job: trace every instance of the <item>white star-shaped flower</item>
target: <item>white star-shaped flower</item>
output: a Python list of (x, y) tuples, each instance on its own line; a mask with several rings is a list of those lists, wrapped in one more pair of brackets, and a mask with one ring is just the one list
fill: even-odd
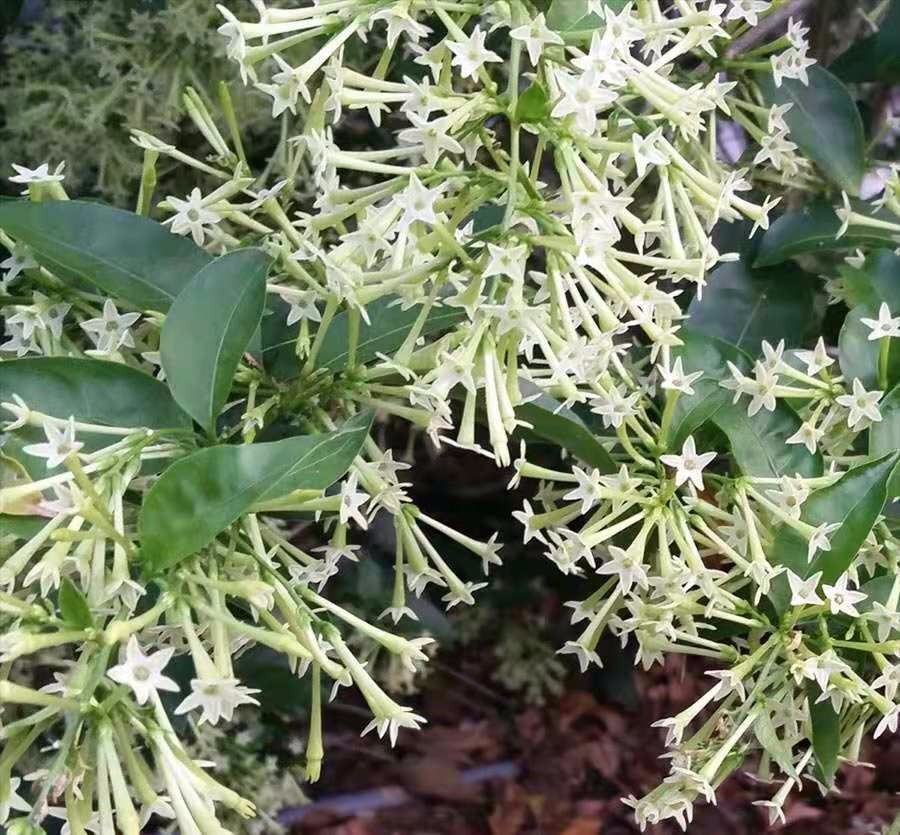
[(891, 311), (886, 303), (882, 303), (880, 306), (877, 319), (861, 318), (860, 320), (870, 331), (868, 338), (869, 341), (877, 341), (884, 338), (889, 338), (893, 337), (900, 338), (900, 317), (892, 317)]
[(803, 350), (798, 350), (794, 353), (798, 359), (806, 365), (806, 373), (811, 376), (816, 376), (823, 370), (834, 364), (835, 360), (828, 355), (824, 341), (822, 337), (820, 337), (813, 351)]
[(789, 569), (787, 571), (787, 577), (791, 593), (790, 605), (818, 605), (823, 602), (817, 593), (817, 588), (823, 572), (817, 572), (809, 578), (804, 579)]
[(830, 535), (841, 527), (841, 523), (822, 523), (813, 531), (808, 542), (808, 549), (807, 556), (808, 562), (812, 562), (816, 555), (820, 551), (831, 551)]
[(698, 380), (703, 376), (703, 370), (689, 374), (684, 373), (682, 360), (679, 356), (673, 363), (671, 369), (667, 369), (665, 366), (661, 365), (656, 366), (662, 378), (661, 389), (677, 391), (689, 395), (695, 394), (692, 384)]
[(202, 711), (198, 724), (206, 722), (215, 725), (223, 718), (227, 721), (232, 721), (235, 708), (247, 704), (259, 705), (259, 702), (251, 695), (261, 691), (242, 686), (237, 678), (204, 678), (191, 680), (192, 693), (184, 699), (174, 711), (176, 715), (181, 715), (199, 707)]
[(445, 45), (453, 54), (452, 65), (458, 66), (463, 77), (474, 78), (485, 62), (502, 62), (502, 58), (496, 53), (485, 48), (486, 33), (479, 26), (475, 26), (471, 34), (461, 41), (445, 40)]
[(877, 404), (883, 395), (882, 391), (867, 392), (859, 379), (854, 378), (852, 388), (852, 393), (838, 396), (835, 401), (840, 405), (849, 409), (847, 424), (852, 429), (865, 419), (876, 423), (883, 419)]
[(644, 589), (648, 588), (648, 577), (645, 567), (640, 559), (626, 550), (616, 546), (609, 546), (609, 552), (612, 559), (604, 563), (596, 570), (599, 575), (618, 575), (619, 585), (623, 594), (627, 594), (635, 584)]
[(528, 23), (510, 30), (510, 37), (524, 43), (532, 65), (536, 66), (540, 58), (543, 47), (549, 44), (561, 45), (565, 42), (557, 33), (551, 30), (546, 26), (544, 13), (540, 13)]
[(864, 592), (847, 589), (848, 575), (844, 574), (833, 585), (823, 584), (823, 592), (829, 603), (831, 614), (836, 615), (841, 613), (856, 617), (861, 616), (855, 605), (868, 597)]
[(65, 166), (65, 162), (58, 165), (52, 174), (50, 171), (48, 162), (40, 165), (35, 169), (30, 169), (25, 166), (12, 163), (12, 168), (18, 173), (8, 179), (11, 182), (23, 184), (38, 183), (61, 182), (65, 179), (63, 173)]
[(24, 451), (30, 455), (47, 459), (47, 469), (51, 470), (63, 464), (69, 456), (75, 454), (83, 447), (83, 443), (75, 441), (75, 426), (74, 417), (70, 417), (68, 421), (61, 429), (57, 421), (48, 420), (43, 423), (43, 428), (47, 441), (46, 443), (31, 444), (24, 447)]
[(147, 656), (140, 647), (136, 637), (132, 634), (126, 646), (124, 662), (107, 670), (107, 677), (132, 689), (138, 704), (144, 705), (155, 692), (159, 690), (178, 692), (179, 688), (175, 681), (163, 675), (162, 671), (174, 655), (174, 648), (165, 648)]
[(699, 490), (703, 489), (702, 470), (714, 460), (716, 454), (711, 452), (698, 454), (696, 450), (694, 438), (690, 435), (684, 443), (680, 455), (671, 454), (660, 456), (660, 462), (676, 470), (675, 477), (676, 486), (680, 486), (688, 481)]

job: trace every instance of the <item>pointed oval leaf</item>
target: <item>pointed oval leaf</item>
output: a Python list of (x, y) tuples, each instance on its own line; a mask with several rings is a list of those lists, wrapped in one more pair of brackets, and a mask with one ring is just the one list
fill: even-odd
[[(374, 359), (377, 353), (390, 354), (401, 346), (418, 316), (419, 308), (404, 310), (397, 304), (397, 297), (384, 297), (366, 306), (370, 319), (370, 325), (361, 320), (356, 357), (358, 363), (365, 363)], [(262, 355), (264, 366), (277, 379), (290, 379), (298, 374), (301, 366), (294, 351), (300, 324), (286, 325), (287, 305), (280, 301), (270, 299), (268, 304), (273, 313), (262, 318)], [(338, 371), (345, 367), (348, 357), (349, 317), (343, 312), (336, 315), (330, 324), (317, 358), (317, 367)], [(421, 332), (423, 336), (446, 330), (465, 318), (465, 312), (459, 308), (443, 306), (432, 308)]]
[(776, 86), (772, 74), (766, 74), (760, 81), (760, 89), (768, 105), (793, 105), (784, 116), (790, 130), (790, 137), (808, 158), (816, 162), (822, 174), (853, 196), (858, 196), (860, 183), (865, 172), (865, 136), (863, 124), (854, 99), (842, 82), (822, 67), (815, 64), (808, 71), (809, 81), (807, 85), (796, 79), (784, 79), (780, 87)]
[(817, 701), (821, 694), (819, 686), (811, 681), (807, 687), (807, 699), (812, 729), (812, 739), (816, 768), (816, 776), (826, 786), (831, 786), (838, 767), (838, 757), (841, 749), (840, 730), (840, 717), (834, 709), (830, 700)]
[(66, 576), (61, 583), (58, 596), (59, 608), (63, 618), (68, 624), (77, 629), (90, 629), (93, 625), (93, 618), (90, 607), (81, 591)]
[(736, 466), (745, 475), (764, 478), (776, 478), (786, 475), (790, 476), (817, 477), (823, 475), (824, 463), (820, 453), (811, 454), (803, 444), (787, 444), (787, 439), (796, 433), (802, 425), (800, 417), (784, 401), (778, 401), (774, 411), (761, 410), (752, 417), (747, 414), (747, 398), (735, 404), (728, 402), (712, 416), (712, 422), (726, 434)]
[(840, 272), (853, 305), (868, 304), (877, 307), (883, 302), (887, 303), (891, 311), (900, 311), (900, 255), (889, 249), (878, 249), (867, 254), (865, 261), (861, 267), (841, 266)]
[[(805, 206), (802, 210), (787, 212), (775, 220), (763, 236), (754, 261), (754, 267), (765, 267), (781, 263), (799, 255), (849, 249), (875, 247), (890, 247), (896, 244), (894, 237), (884, 230), (869, 227), (851, 226), (845, 235), (837, 237), (841, 224), (833, 206), (823, 200)], [(881, 213), (868, 211), (858, 205), (855, 210), (878, 217)]]
[(817, 327), (816, 303), (816, 278), (792, 265), (755, 270), (743, 259), (724, 264), (713, 271), (701, 298), (695, 298), (689, 306), (688, 313), (691, 329), (726, 340), (754, 355), (759, 354), (761, 341), (767, 340), (774, 344), (783, 338), (789, 347), (803, 344), (805, 335)]
[(51, 521), (44, 517), (11, 515), (0, 513), (0, 539), (7, 536), (17, 541), (30, 539), (36, 535)]
[(27, 245), (38, 262), (62, 278), (86, 280), (114, 298), (123, 300), (140, 309), (166, 311), (195, 273), (211, 261), (210, 256), (186, 238), (174, 235), (161, 225), (145, 217), (97, 203), (78, 201), (54, 201), (34, 203), (27, 200), (0, 203), (0, 228), (16, 240)]
[(62, 419), (72, 416), (82, 422), (129, 428), (143, 427), (157, 429), (190, 427), (190, 419), (177, 405), (165, 385), (144, 373), (120, 363), (84, 358), (55, 357), (17, 359), (0, 363), (0, 402), (10, 402), (14, 393), (22, 398), (31, 409)]
[(204, 428), (211, 429), (227, 398), (241, 357), (261, 319), (266, 297), (266, 276), (269, 266), (268, 257), (259, 249), (243, 249), (227, 254), (201, 269), (172, 305), (163, 325), (160, 343), (161, 358), (169, 386), (179, 404)]
[[(878, 374), (880, 347), (880, 341), (869, 341), (870, 329), (860, 321), (864, 318), (878, 319), (877, 305), (862, 304), (850, 311), (846, 317), (839, 336), (839, 361), (842, 374), (849, 385), (857, 377), (867, 390), (881, 389)], [(900, 381), (900, 340), (891, 340), (887, 366), (887, 387)]]
[(763, 710), (753, 725), (753, 731), (759, 743), (786, 775), (794, 778), (799, 779), (794, 765), (790, 747), (787, 742), (779, 738), (778, 734), (768, 710)]
[[(567, 450), (578, 459), (603, 473), (614, 473), (617, 468), (612, 458), (597, 436), (588, 428), (580, 417), (573, 411), (544, 393), (540, 393), (536, 398), (520, 405), (515, 408), (516, 417), (528, 423), (533, 433)], [(537, 393), (539, 389), (524, 380), (521, 384), (524, 396)]]
[(535, 81), (526, 89), (518, 99), (515, 110), (515, 121), (519, 123), (528, 123), (533, 124), (541, 122), (550, 114), (550, 102), (546, 91), (542, 85)]
[(713, 417), (715, 413), (731, 400), (732, 394), (718, 384), (724, 375), (728, 373), (726, 363), (730, 361), (745, 371), (750, 366), (749, 358), (735, 346), (719, 338), (684, 327), (678, 334), (684, 344), (675, 350), (675, 355), (682, 359), (683, 367), (686, 374), (702, 371), (704, 375), (693, 384), (695, 395), (680, 395), (676, 402), (669, 430), (667, 446), (669, 450), (679, 450), (687, 438)]
[[(356, 354), (357, 362), (363, 363), (374, 359), (377, 353), (391, 354), (401, 346), (420, 313), (418, 305), (404, 310), (395, 297), (384, 297), (367, 306), (370, 324), (361, 321)], [(318, 366), (336, 371), (345, 367), (348, 357), (349, 316), (345, 313), (340, 313), (334, 317), (321, 347), (317, 361)], [(462, 308), (443, 305), (432, 308), (421, 331), (422, 335), (429, 335), (452, 327), (467, 316)]]
[(269, 443), (209, 447), (192, 454), (172, 465), (147, 492), (139, 517), (142, 560), (148, 572), (153, 573), (170, 568), (203, 548), (255, 503), (279, 497), (298, 489), (325, 489), (345, 473), (362, 446), (371, 426), (372, 413), (363, 413), (351, 419), (335, 432), (289, 438)]
[[(900, 449), (900, 384), (898, 384), (883, 398), (879, 405), (883, 420), (872, 425), (869, 431), (869, 455), (874, 456), (882, 456)], [(889, 496), (896, 498), (900, 495), (900, 468), (894, 475), (889, 485)]]
[[(597, 3), (589, 4), (587, 0), (552, 0), (546, 16), (546, 20), (548, 27), (559, 32), (588, 32), (603, 26), (603, 20), (591, 10), (592, 6), (596, 8)], [(628, 0), (602, 0), (601, 5), (617, 13), (623, 9)]]
[(752, 417), (747, 414), (747, 398), (732, 403), (733, 393), (719, 384), (730, 377), (726, 363), (730, 361), (746, 372), (750, 365), (749, 357), (733, 345), (720, 339), (689, 329), (683, 329), (679, 334), (684, 344), (677, 349), (677, 356), (681, 357), (685, 374), (703, 370), (704, 376), (693, 384), (695, 395), (681, 395), (677, 400), (669, 433), (668, 449), (679, 450), (685, 439), (707, 422), (711, 422), (723, 432), (727, 438), (736, 464), (743, 474), (770, 478), (799, 473), (806, 476), (816, 476), (822, 474), (823, 464), (820, 454), (813, 455), (802, 445), (785, 443), (799, 428), (802, 420), (785, 402), (778, 402), (773, 412), (762, 410)]
[[(825, 523), (841, 525), (830, 537), (831, 550), (819, 551), (810, 563), (807, 558), (807, 541), (792, 528), (783, 525), (776, 533), (769, 560), (775, 565), (783, 565), (805, 578), (819, 571), (823, 572), (822, 583), (833, 583), (847, 570), (882, 511), (888, 495), (888, 485), (900, 461), (900, 451), (894, 451), (888, 455), (869, 461), (850, 470), (834, 483), (813, 493), (803, 505), (801, 519), (814, 527)], [(778, 612), (784, 611), (789, 605), (790, 593), (786, 579), (783, 573), (773, 581), (769, 597)]]

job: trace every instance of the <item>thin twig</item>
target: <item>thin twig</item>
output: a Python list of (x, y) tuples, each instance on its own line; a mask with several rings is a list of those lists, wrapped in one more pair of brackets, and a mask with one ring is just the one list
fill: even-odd
[(784, 26), (790, 17), (796, 16), (812, 4), (814, 0), (793, 0), (786, 5), (764, 19), (755, 27), (733, 42), (726, 53), (726, 57), (733, 58), (769, 39), (772, 34)]

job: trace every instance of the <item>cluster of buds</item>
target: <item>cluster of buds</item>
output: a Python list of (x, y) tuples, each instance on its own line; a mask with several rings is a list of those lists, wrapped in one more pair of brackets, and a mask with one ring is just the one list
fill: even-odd
[[(252, 171), (226, 95), (224, 133), (201, 96), (186, 94), (187, 113), (211, 148), (203, 160), (136, 130), (132, 139), (145, 153), (138, 212), (150, 212), (157, 161), (168, 156), (212, 183), (158, 204), (169, 230), (218, 255), (255, 242), (272, 259), (265, 304), (278, 335), (279, 369), (247, 353), (229, 389), (238, 413), (219, 440), (252, 442), (285, 420), (307, 432), (334, 432), (338, 416), (371, 409), (422, 430), (435, 446), (453, 445), (515, 470), (511, 486), (534, 483), (534, 495), (515, 516), (561, 572), (597, 578), (587, 597), (570, 603), (581, 633), (562, 648), (587, 669), (605, 632), (619, 636), (646, 668), (675, 653), (715, 662), (715, 684), (692, 707), (663, 722), (672, 750), (672, 774), (646, 798), (629, 799), (642, 826), (672, 817), (686, 826), (696, 797), (706, 797), (757, 748), (762, 778), (784, 775), (770, 807), (776, 817), (793, 787), (833, 776), (814, 756), (815, 717), (824, 704), (838, 718), (841, 750), (854, 760), (867, 730), (897, 729), (900, 541), (880, 514), (896, 458), (863, 456), (860, 445), (879, 422), (900, 322), (887, 304), (861, 321), (877, 348), (871, 383), (839, 374), (824, 343), (800, 352), (764, 343), (758, 359), (690, 340), (682, 298), (700, 297), (714, 267), (739, 256), (718, 250), (711, 231), (719, 224), (746, 221), (751, 235), (768, 228), (778, 198), (749, 199), (753, 185), (810, 183), (817, 175), (790, 137), (784, 106), (762, 107), (756, 72), (803, 82), (810, 62), (802, 26), (742, 56), (727, 52), (734, 40), (785, 4), (760, 0), (609, 3), (553, 4), (545, 15), (521, 0), (481, 8), (464, 0), (333, 1), (276, 9), (254, 0), (259, 20), (243, 21), (221, 6), (228, 52), (245, 82), (271, 98), (273, 117), (283, 120), (279, 183)], [(184, 833), (218, 833), (217, 806), (252, 815), (253, 807), (203, 771), (179, 740), (169, 715), (189, 714), (216, 725), (260, 695), (235, 673), (235, 660), (252, 645), (273, 648), (311, 688), (306, 776), (318, 780), (323, 756), (323, 696), (353, 685), (372, 712), (368, 729), (391, 739), (426, 720), (388, 695), (354, 648), (361, 638), (414, 672), (427, 658), (428, 637), (406, 638), (396, 624), (416, 617), (406, 597), (436, 586), (447, 606), (474, 604), (479, 584), (441, 554), (448, 540), (486, 573), (500, 562), (495, 538), (479, 541), (417, 508), (401, 475), (409, 466), (368, 436), (337, 490), (295, 490), (255, 502), (206, 546), (150, 581), (141, 572), (139, 509), (164, 471), (197, 449), (194, 432), (114, 426), (38, 411), (20, 391), (2, 403), (16, 479), (0, 490), (0, 513), (31, 517), (28, 533), (0, 531), (1, 702), (24, 714), (0, 729), (0, 824), (16, 810), (35, 826), (47, 813), (65, 817), (71, 830), (138, 833), (150, 814), (173, 818)], [(2, 230), (5, 357), (84, 356), (165, 377), (159, 342), (165, 314), (86, 291)], [(379, 513), (393, 530), (394, 582), (385, 629), (330, 599), (329, 580), (362, 555), (352, 536)], [(768, 426), (788, 453), (760, 468), (703, 431), (717, 402), (739, 424)], [(524, 430), (542, 434), (536, 415), (593, 431), (588, 452), (556, 430), (549, 435), (572, 454), (553, 463), (518, 440)], [(40, 738), (64, 732), (32, 803), (10, 769)], [(760, 147), (751, 170), (732, 170), (717, 157), (717, 125), (725, 119), (739, 123)], [(41, 690), (14, 683), (17, 662), (46, 649), (70, 658), (71, 670)], [(62, 171), (17, 171), (32, 201), (66, 200)], [(282, 515), (307, 514), (328, 533), (321, 547), (299, 547)], [(341, 125), (372, 125), (385, 148), (343, 149)], [(849, 202), (841, 210), (847, 227), (900, 231), (900, 224), (858, 212)], [(191, 659), (189, 692), (165, 672), (175, 653)], [(349, 67), (358, 42), (378, 45), (372, 67)], [(896, 171), (882, 208), (899, 208)]]

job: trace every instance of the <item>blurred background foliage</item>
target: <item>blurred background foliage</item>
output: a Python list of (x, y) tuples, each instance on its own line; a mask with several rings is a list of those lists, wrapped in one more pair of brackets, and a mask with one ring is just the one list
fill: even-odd
[[(202, 148), (201, 139), (185, 119), (181, 96), (186, 85), (192, 86), (215, 111), (219, 81), (227, 80), (250, 147), (265, 157), (278, 140), (279, 124), (271, 119), (269, 100), (255, 90), (243, 87), (225, 58), (222, 38), (216, 32), (222, 17), (211, 0), (0, 0), (0, 30), (5, 34), (0, 48), (0, 171), (7, 172), (13, 162), (38, 160), (67, 161), (66, 184), (72, 194), (94, 195), (120, 205), (131, 205), (140, 173), (141, 152), (129, 142), (129, 128), (139, 128), (189, 151)], [(180, 181), (173, 167), (160, 170), (162, 194), (187, 192), (194, 182)]]

